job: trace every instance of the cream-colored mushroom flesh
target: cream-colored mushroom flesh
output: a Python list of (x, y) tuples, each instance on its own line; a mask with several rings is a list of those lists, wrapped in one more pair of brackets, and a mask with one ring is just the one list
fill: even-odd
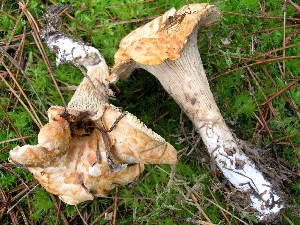
[[(69, 204), (77, 204), (83, 201), (90, 200), (97, 196), (105, 195), (116, 185), (123, 185), (132, 182), (143, 170), (143, 164), (173, 164), (177, 162), (176, 150), (161, 137), (141, 123), (136, 117), (131, 114), (127, 114), (108, 135), (110, 142), (110, 150), (117, 164), (124, 163), (128, 164), (127, 168), (119, 172), (112, 172), (108, 165), (104, 144), (99, 131), (95, 129), (88, 135), (79, 135), (73, 134), (71, 137), (69, 126), (67, 121), (57, 115), (57, 112), (63, 113), (64, 108), (60, 107), (52, 107), (49, 111), (50, 122), (43, 127), (39, 134), (39, 144), (35, 146), (26, 145), (22, 147), (17, 147), (10, 151), (10, 159), (14, 162), (27, 166), (29, 170), (45, 189), (51, 193), (58, 195), (63, 201)], [(111, 126), (121, 113), (115, 106), (107, 105), (101, 122), (108, 128)], [(97, 162), (97, 144), (101, 154), (100, 164)]]
[(197, 36), (198, 30), (215, 23), (220, 19), (220, 13), (214, 5), (204, 4), (190, 4), (178, 10), (172, 9), (168, 11), (163, 15), (130, 33), (121, 41), (119, 50), (115, 55), (115, 63), (110, 76), (111, 80), (125, 79), (134, 68), (142, 68), (153, 74), (160, 82), (165, 89), (174, 99), (180, 106), (195, 125), (203, 140), (209, 153), (225, 176), (237, 189), (244, 193), (250, 200), (250, 206), (258, 211), (260, 219), (265, 219), (271, 215), (279, 213), (280, 209), (283, 208), (282, 202), (279, 196), (273, 189), (272, 185), (257, 168), (251, 160), (245, 155), (239, 142), (231, 132), (225, 123), (221, 114), (216, 104), (205, 73), (198, 49), (197, 40)]

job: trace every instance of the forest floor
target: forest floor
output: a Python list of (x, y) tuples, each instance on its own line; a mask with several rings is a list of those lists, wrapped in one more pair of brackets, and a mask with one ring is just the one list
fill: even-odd
[[(119, 91), (111, 102), (115, 105), (134, 114), (147, 125), (173, 145), (180, 153), (180, 161), (175, 169), (165, 165), (147, 165), (145, 171), (134, 185), (116, 188), (109, 196), (80, 204), (76, 207), (64, 204), (57, 197), (46, 192), (29, 173), (8, 162), (8, 152), (17, 145), (36, 144), (39, 129), (37, 117), (43, 125), (47, 123), (46, 111), (52, 105), (62, 105), (70, 100), (76, 87), (83, 78), (79, 69), (69, 65), (60, 65), (56, 67), (55, 56), (40, 41), (38, 28), (43, 26), (43, 14), (48, 5), (70, 3), (73, 8), (61, 16), (62, 22), (61, 27), (64, 32), (97, 48), (105, 58), (109, 66), (113, 66), (113, 57), (122, 38), (132, 30), (156, 17), (172, 7), (179, 8), (186, 4), (204, 1), (185, 0), (147, 0), (143, 1), (129, 0), (69, 0), (27, 0), (27, 7), (21, 10), (16, 0), (3, 0), (0, 4), (0, 181), (0, 224), (202, 224), (257, 224), (257, 219), (251, 213), (239, 207), (235, 200), (235, 194), (211, 161), (204, 146), (189, 120), (185, 117), (178, 106), (169, 96), (154, 77), (142, 70), (136, 70), (130, 79), (116, 83)], [(300, 174), (300, 76), (300, 2), (287, 0), (211, 0), (223, 13), (222, 21), (211, 28), (199, 31), (199, 50), (217, 103), (226, 122), (238, 137), (262, 148), (275, 157), (279, 167), (286, 172), (282, 180), (287, 198), (287, 208), (283, 211), (280, 224), (300, 224), (300, 183), (298, 179)]]

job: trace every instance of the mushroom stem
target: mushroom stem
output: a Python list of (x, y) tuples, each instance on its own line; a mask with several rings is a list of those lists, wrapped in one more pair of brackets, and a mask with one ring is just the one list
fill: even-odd
[(226, 178), (239, 190), (250, 195), (251, 206), (261, 213), (260, 220), (266, 216), (278, 213), (283, 206), (278, 201), (280, 198), (274, 191), (271, 183), (264, 178), (263, 174), (259, 171), (251, 160), (245, 155), (239, 142), (232, 133), (225, 123), (223, 118), (216, 104), (205, 73), (198, 49), (197, 42), (197, 29), (195, 29), (182, 52), (180, 58), (176, 60), (172, 60), (168, 59), (159, 65), (154, 66), (148, 65), (144, 65), (137, 63), (137, 66), (146, 70), (153, 74), (160, 82), (165, 89), (181, 107), (196, 127), (202, 138), (206, 146), (208, 151)]
[[(70, 5), (63, 5), (55, 6), (53, 5), (48, 7), (47, 11), (44, 15), (46, 22), (45, 26), (41, 33), (42, 38), (50, 50), (57, 55), (56, 61), (58, 65), (67, 63), (72, 64), (81, 69), (85, 77), (76, 91), (68, 105), (67, 109), (69, 113), (76, 114), (79, 112), (88, 112), (91, 114), (95, 114), (99, 111), (99, 107), (107, 103), (109, 98), (113, 93), (109, 88), (109, 83), (106, 78), (109, 76), (109, 70), (104, 58), (97, 49), (73, 38), (72, 36), (65, 34), (59, 31), (60, 14), (70, 8)], [(81, 68), (85, 66), (86, 72)]]
[(219, 155), (217, 149), (225, 147), (230, 149), (237, 148), (236, 141), (231, 132), (225, 123), (212, 94), (209, 85), (197, 46), (197, 30), (195, 30), (191, 36), (179, 59), (175, 60), (166, 60), (161, 65), (153, 66), (139, 64), (137, 65), (153, 74), (160, 82), (164, 88), (174, 99), (180, 106), (194, 124), (201, 135), (204, 142), (208, 149), (209, 153), (213, 156)]
[(138, 64), (138, 66), (150, 72), (158, 79), (165, 89), (183, 109), (199, 130), (204, 125), (211, 122), (217, 123), (222, 121), (222, 117), (216, 104), (212, 93), (210, 90), (209, 84), (203, 67), (197, 45), (197, 31), (194, 31), (186, 45), (179, 59), (175, 60), (165, 60), (161, 65), (153, 66)]
[(200, 27), (206, 27), (212, 25), (220, 19), (220, 12), (215, 6), (205, 3), (196, 3), (183, 6), (180, 10), (170, 9), (161, 16), (129, 33), (127, 36), (122, 39), (119, 50), (115, 55), (115, 63), (110, 78), (111, 80), (124, 79), (137, 67), (145, 69), (154, 75), (168, 92), (182, 108), (195, 125), (203, 140), (211, 156), (225, 176), (237, 189), (244, 193), (247, 204), (259, 212), (259, 219), (269, 219), (271, 215), (278, 214), (283, 207), (282, 200), (274, 190), (275, 185), (271, 184), (264, 176), (250, 159), (244, 154), (243, 150), (249, 149), (237, 139), (227, 126), (215, 102), (208, 83), (198, 49), (197, 42), (197, 32)]
[(47, 33), (44, 31), (43, 37), (47, 45), (57, 56), (57, 64), (66, 63), (74, 64), (76, 66), (80, 68), (85, 66), (86, 72), (82, 70), (85, 76), (85, 77), (75, 92), (67, 108), (70, 113), (83, 112), (96, 113), (101, 105), (108, 103), (109, 96), (113, 95), (112, 91), (109, 88), (109, 83), (106, 79), (109, 75), (108, 67), (103, 57), (96, 48), (87, 45), (79, 41), (74, 39), (70, 36), (57, 31), (55, 32)]

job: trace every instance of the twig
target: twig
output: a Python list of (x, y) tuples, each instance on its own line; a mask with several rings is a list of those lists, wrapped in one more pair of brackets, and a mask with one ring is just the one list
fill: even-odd
[(191, 197), (193, 201), (197, 207), (199, 211), (199, 213), (203, 215), (207, 221), (211, 223), (211, 220), (210, 219), (205, 212), (200, 206), (198, 202), (198, 200), (193, 193), (191, 193)]
[[(252, 96), (254, 100), (258, 110), (261, 117), (261, 119), (260, 119), (254, 114), (257, 118), (262, 124), (262, 128), (266, 128), (268, 133), (272, 140), (273, 138), (272, 133), (269, 127), (268, 126), (263, 114), (263, 113), (258, 103), (254, 94)], [(250, 75), (254, 81), (256, 85), (259, 89), (265, 99), (267, 99), (267, 98), (262, 88), (257, 80), (255, 76), (255, 74), (252, 70), (252, 69), (248, 67), (247, 69)], [(274, 112), (273, 107), (272, 108), (271, 104), (268, 104), (269, 107), (272, 112)], [(252, 86), (250, 81), (248, 81), (250, 87), (252, 90)]]
[(236, 219), (242, 223), (246, 225), (248, 225), (248, 223), (247, 223), (233, 214), (227, 210), (223, 208), (218, 204), (206, 197), (207, 196), (201, 195), (201, 196), (191, 188), (187, 185), (185, 185), (185, 188), (190, 192), (194, 194), (194, 196), (195, 196), (199, 199), (205, 198), (208, 201), (212, 204), (214, 205), (223, 211)]
[(80, 212), (76, 204), (75, 207), (81, 219), (85, 225), (89, 225), (88, 224), (83, 217)]
[(296, 9), (299, 14), (300, 12), (300, 6), (295, 3), (291, 0), (288, 0), (291, 5)]
[[(275, 19), (284, 20), (284, 18), (282, 17), (266, 16), (260, 16), (250, 15), (246, 14), (238, 13), (223, 11), (224, 14), (232, 15), (236, 16), (245, 17), (255, 18), (262, 19)], [(296, 18), (286, 18), (287, 22), (288, 21), (300, 22), (300, 19)]]
[(9, 143), (10, 142), (22, 140), (33, 137), (34, 136), (22, 136), (24, 137), (15, 138), (7, 140), (1, 141), (0, 140), (0, 144)]
[[(93, 32), (94, 31), (87, 26), (81, 23), (75, 18), (70, 15), (70, 14), (65, 11), (63, 13), (67, 15), (67, 17), (68, 17), (76, 23), (85, 30), (92, 34)], [(58, 5), (57, 4), (55, 1), (51, 0), (48, 1), (50, 2), (54, 5)]]
[(6, 56), (7, 59), (19, 70), (25, 78), (30, 86), (33, 92), (35, 93), (41, 104), (41, 105), (44, 109), (46, 112), (46, 110), (45, 106), (44, 106), (42, 101), (39, 96), (32, 84), (30, 79), (29, 78), (26, 74), (26, 73), (14, 58), (11, 57), (4, 49), (0, 47), (0, 52), (5, 56)]
[[(21, 13), (18, 18), (15, 25), (14, 24), (14, 29), (13, 27), (11, 34), (10, 32), (10, 36), (4, 47), (4, 51), (5, 51), (9, 48), (8, 47), (10, 44), (16, 31), (18, 26), (19, 26), (21, 19), (23, 15), (23, 13)], [(3, 59), (3, 56), (1, 56), (0, 61), (1, 63)]]
[[(284, 0), (284, 10), (283, 15), (284, 19), (283, 24), (283, 35), (282, 46), (283, 48), (282, 57), (285, 57), (286, 55), (285, 47), (286, 45), (286, 40), (285, 42), (286, 36), (286, 29), (290, 27), (288, 26), (286, 26), (286, 0)], [(286, 71), (286, 67), (285, 60), (282, 61), (283, 71), (283, 80), (285, 77)]]
[(143, 0), (145, 1), (140, 1), (126, 4), (114, 5), (108, 6), (104, 8), (114, 8), (119, 7), (130, 6), (134, 5), (147, 3), (151, 2), (155, 2), (158, 0)]
[(66, 106), (66, 103), (60, 90), (54, 76), (48, 57), (45, 52), (41, 39), (39, 35), (40, 31), (38, 26), (35, 20), (26, 7), (27, 7), (25, 3), (19, 2), (19, 5), (26, 16), (33, 31), (32, 34), (37, 45), (41, 53), (46, 65), (49, 72), (50, 76), (59, 95), (61, 99), (63, 104)]
[[(9, 203), (9, 201), (8, 197), (7, 197), (5, 192), (0, 188), (0, 192), (2, 195), (2, 201), (6, 204), (4, 210), (7, 206), (7, 203)], [(15, 225), (15, 224), (18, 225), (19, 225), (18, 221), (14, 212), (12, 211), (8, 213), (10, 215), (12, 223)]]
[(253, 66), (262, 64), (267, 63), (278, 61), (281, 61), (287, 59), (296, 59), (300, 58), (300, 54), (299, 56), (297, 55), (298, 56), (293, 56), (281, 57), (273, 58), (264, 60), (250, 64), (234, 69), (223, 73), (218, 75), (216, 75), (210, 78), (210, 81), (218, 78), (222, 76), (227, 75), (231, 73), (236, 72), (240, 70), (244, 69), (248, 67), (252, 67)]
[(1, 169), (7, 172), (12, 174), (17, 177), (26, 188), (28, 191), (29, 189), (29, 188), (27, 184), (25, 182), (20, 175), (13, 171), (12, 169), (2, 165), (1, 163), (0, 165), (0, 169)]
[(158, 165), (156, 165), (152, 168), (151, 169), (148, 173), (147, 173), (140, 179), (136, 181), (135, 182), (128, 185), (129, 187), (129, 189), (131, 189), (135, 187), (136, 186), (137, 186), (141, 183), (148, 177), (149, 177), (154, 170), (158, 169)]
[[(17, 127), (14, 127), (16, 126), (12, 123), (14, 122), (12, 121), (4, 107), (3, 107), (1, 103), (0, 104), (0, 109), (3, 111), (4, 115), (11, 126), (18, 136), (21, 137), (23, 136)], [(21, 140), (24, 145), (26, 145), (26, 143), (24, 139)]]
[(291, 82), (286, 86), (275, 93), (268, 99), (262, 104), (266, 104), (271, 101), (285, 91), (291, 88), (295, 85), (300, 81), (300, 78), (298, 78), (296, 79)]
[(29, 224), (27, 218), (23, 209), (20, 205), (15, 206), (17, 207), (17, 208), (21, 214), (24, 221), (25, 225), (28, 225)]
[[(275, 86), (278, 88), (278, 86), (266, 69), (264, 66), (265, 65), (260, 65), (260, 67), (263, 71), (265, 75), (269, 78), (274, 85)], [(270, 102), (266, 103), (268, 104), (270, 109), (277, 120), (280, 120), (280, 116), (279, 118), (278, 114), (272, 106), (272, 103)], [(294, 108), (298, 113), (299, 110), (294, 106), (293, 102), (289, 99), (287, 95), (283, 93), (283, 95), (289, 103), (293, 109)], [(252, 76), (253, 74), (253, 77), (254, 81), (258, 83), (258, 82), (255, 78), (255, 73), (250, 69), (252, 68), (247, 68), (249, 71)], [(262, 90), (261, 91), (263, 96), (266, 102), (268, 99), (267, 97)], [(282, 128), (280, 128), (283, 133), (287, 136), (288, 136), (288, 133)], [(290, 145), (294, 147), (290, 138), (289, 137)], [(262, 126), (262, 130), (264, 127), (265, 126)], [(259, 119), (258, 117), (258, 120), (260, 123)], [(260, 132), (259, 130), (258, 134)]]
[(8, 145), (0, 149), (0, 153), (11, 147), (12, 146)]
[[(128, 20), (120, 21), (111, 22), (111, 24), (118, 25), (123, 24), (134, 23), (138, 23), (143, 22), (149, 20), (151, 20), (160, 16), (161, 15), (158, 15), (154, 16), (149, 16), (141, 18)], [(98, 25), (94, 26), (94, 29), (101, 28), (105, 25), (99, 24), (101, 25)]]
[(290, 42), (295, 38), (298, 36), (299, 30), (295, 29), (287, 36), (286, 35), (285, 41), (285, 45), (286, 45)]
[(0, 13), (3, 14), (9, 18), (15, 21), (17, 21), (17, 19), (9, 14), (10, 13), (5, 12), (4, 10), (0, 9)]
[(156, 123), (166, 116), (171, 112), (168, 111), (164, 113), (158, 117), (153, 120), (148, 123), (150, 124), (155, 124)]
[(293, 134), (287, 135), (283, 137), (275, 139), (274, 142), (278, 142), (283, 140), (289, 138), (300, 135), (300, 131), (298, 132), (297, 132)]
[[(223, 210), (220, 210), (225, 219), (229, 225), (231, 225), (231, 223), (227, 216), (224, 212)], [(209, 187), (208, 188), (208, 189), (215, 202), (218, 203), (218, 202), (213, 194), (213, 193)]]
[(29, 187), (33, 186), (38, 183), (36, 180), (34, 180), (29, 183), (28, 184), (28, 185), (23, 183), (12, 189), (7, 192), (7, 193), (11, 194), (9, 193), (13, 193), (23, 189), (28, 186)]
[(294, 221), (292, 221), (284, 214), (283, 213), (283, 218), (286, 219), (287, 222), (291, 225), (296, 225), (292, 222)]
[(16, 206), (26, 197), (40, 184), (38, 183), (31, 189), (23, 196), (10, 208), (7, 210), (7, 214), (8, 213)]
[(22, 63), (22, 58), (24, 51), (25, 46), (26, 34), (26, 28), (24, 25), (23, 29), (23, 33), (21, 37), (22, 37), (19, 43), (18, 42), (18, 47), (15, 53), (14, 59), (17, 60), (19, 65), (23, 64)]
[(112, 222), (111, 224), (114, 225), (116, 224), (116, 218), (118, 206), (118, 187), (116, 187), (116, 189), (114, 199), (114, 209), (113, 213)]
[[(103, 120), (102, 122), (101, 120), (102, 124), (97, 124), (96, 129), (99, 130), (100, 133), (102, 138), (103, 144), (104, 142), (106, 156), (109, 167), (113, 172), (118, 172), (122, 170), (127, 167), (127, 164), (115, 164), (113, 158), (113, 156), (111, 152), (110, 144), (110, 140), (108, 134), (109, 133), (115, 128), (122, 118), (124, 118), (127, 114), (127, 112), (123, 112), (114, 122), (108, 130), (106, 128), (103, 124)], [(97, 143), (96, 155), (97, 153), (97, 162), (100, 163), (100, 151)], [(103, 117), (103, 115), (101, 118), (102, 121)]]
[(188, 156), (194, 151), (202, 139), (200, 135), (199, 136), (196, 141), (193, 145), (189, 152), (186, 154)]
[(28, 113), (32, 119), (36, 124), (39, 128), (41, 128), (40, 124), (36, 119), (35, 117), (28, 108), (27, 106), (16, 92), (5, 79), (2, 75), (1, 73), (0, 76), (2, 80), (5, 84), (15, 96), (20, 102), (25, 109)]
[(34, 115), (40, 126), (38, 127), (42, 127), (43, 125), (38, 116), (33, 106), (33, 105), (27, 96), (18, 82), (12, 73), (3, 61), (2, 64), (8, 73), (11, 78), (14, 82), (26, 100), (30, 108)]
[(150, 201), (144, 209), (144, 210), (140, 217), (144, 217), (146, 213), (150, 208), (153, 203), (154, 203), (155, 199), (154, 199), (150, 200)]
[(262, 128), (261, 127), (261, 131), (260, 129), (256, 134), (259, 134), (264, 127), (264, 124), (261, 120), (256, 114), (256, 113), (253, 112), (254, 117), (256, 118), (258, 122), (257, 122), (257, 126), (256, 124), (255, 130), (258, 129), (259, 125), (258, 127), (258, 124), (260, 124)]
[[(284, 29), (284, 36), (285, 34), (285, 29), (291, 28), (300, 27), (300, 24), (295, 24), (286, 26), (284, 23), (284, 26), (277, 27), (273, 28), (266, 29), (253, 32), (246, 33), (241, 35), (243, 37), (255, 34), (263, 33), (267, 32), (271, 32), (272, 31)], [(285, 45), (284, 44), (283, 49), (285, 49)], [(285, 35), (283, 39), (284, 41), (285, 39)]]
[(97, 218), (89, 225), (95, 225), (101, 217), (102, 217), (110, 210), (114, 207), (114, 203), (107, 208), (100, 214), (97, 216)]
[(201, 197), (202, 197), (204, 198), (212, 204), (214, 205), (223, 211), (236, 219), (242, 223), (246, 225), (248, 225), (248, 223), (247, 223), (230, 212), (222, 207), (218, 204), (208, 198), (204, 196), (202, 196), (200, 197), (197, 193), (194, 192), (195, 195), (199, 197), (197, 198), (201, 199)]
[[(69, 225), (69, 224), (62, 211), (60, 209), (59, 213), (60, 211), (60, 215), (64, 224), (65, 225)], [(53, 194), (50, 194), (50, 197), (53, 203), (54, 203), (57, 210), (59, 209), (58, 205), (55, 198)]]
[[(264, 65), (260, 65), (260, 67), (266, 76), (270, 79), (273, 84), (277, 89), (278, 91), (279, 87), (272, 77), (269, 73)], [(289, 98), (289, 96), (284, 93), (282, 93), (283, 97), (287, 100), (291, 107), (292, 108), (298, 112), (299, 114), (300, 112), (300, 111), (297, 106), (293, 101), (293, 100)], [(276, 116), (275, 113), (274, 115)], [(266, 98), (265, 100), (267, 100)], [(300, 46), (300, 43), (299, 44)]]
[[(259, 58), (260, 57), (268, 56), (272, 54), (273, 53), (283, 50), (282, 46), (281, 48), (274, 49), (262, 54), (249, 59), (244, 60), (232, 65), (232, 66), (225, 68), (222, 70), (227, 70), (233, 68), (235, 68), (240, 65), (248, 62), (253, 61)], [(295, 47), (300, 46), (300, 43), (295, 43), (297, 44), (287, 45), (286, 45), (285, 49)], [(215, 79), (223, 75), (225, 74), (223, 74), (218, 73), (216, 74), (209, 79), (210, 81)]]

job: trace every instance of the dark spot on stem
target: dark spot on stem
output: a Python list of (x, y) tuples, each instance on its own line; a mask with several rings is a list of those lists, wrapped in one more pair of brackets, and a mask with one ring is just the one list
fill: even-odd
[(59, 47), (55, 45), (53, 45), (52, 49), (53, 53), (58, 54), (59, 52)]
[(225, 148), (225, 152), (226, 152), (228, 156), (234, 156), (232, 155), (236, 153), (236, 151), (234, 148), (230, 148), (230, 149)]
[(194, 105), (196, 102), (197, 100), (194, 96), (191, 100), (192, 105)]
[(244, 168), (245, 162), (244, 160), (241, 160), (237, 158), (235, 160), (235, 168), (241, 170)]

